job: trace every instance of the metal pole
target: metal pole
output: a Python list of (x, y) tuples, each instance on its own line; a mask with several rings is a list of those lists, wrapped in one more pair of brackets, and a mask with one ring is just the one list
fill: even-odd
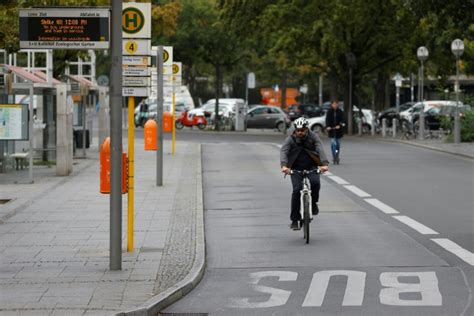
[(164, 100), (163, 73), (163, 46), (158, 46), (157, 53), (157, 115), (156, 119), (157, 123), (157, 151), (156, 186), (163, 186), (163, 135), (162, 131), (163, 119), (163, 104)]
[(110, 104), (111, 151), (110, 200), (110, 270), (121, 270), (122, 266), (121, 239), (122, 241), (122, 197), (121, 193), (122, 171), (122, 0), (112, 0), (111, 21), (111, 44), (110, 42), (111, 54), (110, 87)]
[(245, 87), (246, 94), (245, 98), (246, 102), (246, 105), (250, 104), (248, 102), (248, 94), (249, 96), (248, 89), (249, 89), (248, 86), (248, 79), (249, 75), (247, 72), (246, 77), (246, 84), (245, 82), (246, 89)]
[(33, 147), (33, 140), (34, 136), (33, 131), (34, 133), (33, 124), (33, 114), (34, 104), (33, 106), (34, 90), (33, 83), (32, 83), (29, 90), (30, 94), (29, 111), (30, 115), (29, 116), (29, 182), (32, 183), (34, 182), (33, 175), (33, 156), (34, 152)]
[(132, 252), (134, 248), (134, 122), (135, 98), (129, 95), (128, 100), (128, 157), (129, 165), (128, 172), (129, 170), (128, 179), (128, 197), (127, 230), (128, 234), (127, 243), (127, 251)]
[(397, 124), (398, 120), (395, 118), (393, 118), (392, 121), (392, 137), (395, 138), (396, 138), (397, 130)]
[(421, 110), (420, 112), (419, 121), (419, 136), (422, 141), (424, 138), (424, 128), (425, 130), (424, 123), (424, 106), (423, 102), (424, 96), (424, 68), (423, 61), (421, 61), (421, 69), (420, 88)]
[(353, 122), (352, 115), (353, 117), (352, 110), (352, 67), (350, 67), (349, 70), (349, 105), (348, 110), (348, 135), (352, 135), (353, 131)]
[(411, 90), (411, 102), (414, 102), (414, 78), (413, 78), (414, 76), (411, 72), (410, 76), (411, 82), (410, 92)]
[(396, 111), (398, 115), (400, 111), (400, 87), (398, 86), (396, 86)]
[[(175, 90), (174, 86), (175, 82), (175, 77), (173, 74), (172, 79), (173, 90), (172, 95), (172, 117), (174, 123), (175, 120), (175, 116), (176, 98)], [(172, 129), (172, 155), (176, 154), (175, 153), (176, 147), (176, 134), (175, 130), (174, 125), (173, 123)]]
[(322, 75), (319, 75), (319, 83), (318, 87), (319, 91), (319, 107), (322, 107), (323, 101), (323, 79)]
[(86, 96), (83, 95), (82, 98), (82, 122), (83, 127), (82, 130), (82, 155), (84, 159), (86, 156)]
[(461, 141), (460, 125), (459, 114), (460, 116), (459, 109), (459, 89), (460, 91), (459, 82), (459, 58), (460, 57), (456, 56), (456, 83), (455, 87), (456, 97), (456, 105), (455, 109), (454, 126), (454, 142), (458, 145)]
[(384, 138), (386, 137), (387, 125), (387, 119), (385, 118), (383, 119), (382, 120), (382, 137)]

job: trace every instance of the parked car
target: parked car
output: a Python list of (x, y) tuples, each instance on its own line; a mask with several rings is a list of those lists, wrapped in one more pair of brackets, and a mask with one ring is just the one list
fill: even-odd
[(283, 131), (285, 126), (290, 127), (291, 121), (288, 116), (281, 108), (274, 106), (256, 106), (249, 110), (246, 116), (246, 120), (245, 120), (247, 128), (275, 128), (279, 130), (279, 131)]
[[(448, 105), (443, 105), (439, 107), (432, 107), (424, 112), (425, 116), (425, 128), (431, 130), (439, 130), (442, 126), (443, 117), (449, 118), (453, 123), (456, 107)], [(416, 131), (419, 127), (420, 113), (416, 113), (413, 118), (413, 123)], [(462, 118), (464, 112), (472, 108), (468, 105), (462, 105), (459, 107), (460, 113), (460, 117)]]
[[(378, 122), (381, 126), (383, 118), (384, 119), (386, 119), (387, 125), (388, 127), (392, 126), (392, 123), (394, 118), (398, 118), (399, 116), (397, 113), (397, 108), (395, 107), (391, 107), (389, 108), (384, 110), (378, 114)], [(406, 102), (408, 103), (404, 103), (399, 106), (399, 112), (402, 112), (407, 110), (412, 107), (415, 103), (413, 102)]]
[[(331, 102), (329, 101), (327, 101), (322, 104), (322, 110), (325, 112), (331, 108)], [(338, 107), (342, 110), (344, 110), (344, 103), (341, 101), (338, 102)]]
[[(374, 122), (374, 115), (372, 110), (368, 109), (362, 109), (362, 115), (363, 113), (362, 122), (363, 133), (368, 133), (374, 127), (377, 131), (378, 126), (377, 122)], [(320, 134), (325, 133), (326, 123), (326, 111), (322, 116), (318, 117), (310, 118), (308, 119), (309, 123), (309, 129), (316, 132)], [(353, 112), (354, 118), (357, 118), (357, 114), (359, 113), (359, 109), (354, 105)], [(354, 126), (357, 128), (357, 125)]]
[[(206, 102), (204, 105), (199, 108), (194, 109), (189, 111), (187, 115), (203, 115), (207, 117), (211, 121), (213, 121), (215, 116), (215, 102)], [(227, 103), (220, 103), (219, 101), (219, 115), (221, 116), (228, 117), (232, 116), (235, 111), (235, 104)]]
[(320, 134), (324, 133), (325, 132), (326, 122), (326, 111), (322, 116), (310, 118), (308, 119), (309, 123), (309, 129)]
[(301, 117), (311, 118), (312, 117), (316, 117), (320, 116), (324, 114), (323, 110), (317, 105), (313, 104), (300, 104), (298, 105), (294, 105), (289, 107), (288, 110), (288, 114), (291, 120), (293, 121), (298, 118)]
[[(156, 118), (157, 112), (157, 104), (155, 99), (155, 103), (152, 103), (148, 104), (148, 108), (147, 119), (152, 119)], [(147, 120), (141, 120), (140, 115), (140, 106), (135, 107), (134, 118), (135, 127), (139, 126), (143, 127), (146, 121)], [(175, 105), (175, 116), (177, 117), (183, 112), (187, 110), (187, 108), (183, 102), (176, 102)], [(163, 103), (163, 112), (171, 112), (172, 103), (167, 101)]]
[(400, 119), (409, 123), (410, 125), (414, 123), (414, 117), (416, 117), (420, 112), (422, 108), (425, 112), (432, 108), (436, 107), (438, 108), (442, 106), (447, 106), (454, 107), (457, 103), (454, 101), (438, 100), (440, 101), (433, 100), (431, 101), (427, 101), (419, 102), (415, 103), (412, 107), (402, 112), (400, 112)]

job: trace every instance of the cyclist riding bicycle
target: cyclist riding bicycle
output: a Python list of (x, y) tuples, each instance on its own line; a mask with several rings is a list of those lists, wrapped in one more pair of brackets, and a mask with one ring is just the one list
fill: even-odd
[[(291, 222), (291, 229), (296, 230), (300, 229), (299, 224), (301, 220), (300, 207), (300, 192), (302, 188), (302, 176), (298, 173), (291, 173), (291, 169), (300, 171), (316, 169), (319, 166), (322, 173), (328, 171), (328, 161), (320, 139), (317, 133), (310, 131), (308, 127), (309, 123), (306, 118), (302, 117), (294, 120), (294, 131), (292, 135), (288, 136), (281, 147), (280, 158), (281, 171), (286, 174), (291, 174), (292, 187), (291, 212), (290, 216)], [(319, 199), (320, 181), (320, 175), (316, 172), (312, 172), (308, 176), (311, 186), (312, 204), (312, 211), (313, 215), (317, 215), (319, 211), (317, 203)]]

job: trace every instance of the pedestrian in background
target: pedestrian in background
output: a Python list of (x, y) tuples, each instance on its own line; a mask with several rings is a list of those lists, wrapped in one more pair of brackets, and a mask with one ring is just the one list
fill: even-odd
[(340, 160), (340, 154), (341, 140), (343, 136), (343, 131), (344, 121), (343, 112), (338, 106), (338, 101), (334, 99), (331, 103), (331, 107), (328, 111), (326, 115), (326, 128), (328, 135), (331, 139), (331, 150), (334, 164), (339, 164)]

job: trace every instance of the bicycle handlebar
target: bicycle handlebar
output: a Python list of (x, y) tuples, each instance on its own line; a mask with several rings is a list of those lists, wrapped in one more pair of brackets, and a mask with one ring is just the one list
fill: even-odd
[[(317, 169), (308, 170), (304, 170), (302, 171), (290, 169), (290, 174), (297, 173), (303, 176), (307, 176), (309, 174), (314, 172), (319, 173), (321, 173), (321, 171), (319, 167), (315, 168)], [(286, 178), (286, 175), (288, 174), (284, 174), (284, 178)]]

